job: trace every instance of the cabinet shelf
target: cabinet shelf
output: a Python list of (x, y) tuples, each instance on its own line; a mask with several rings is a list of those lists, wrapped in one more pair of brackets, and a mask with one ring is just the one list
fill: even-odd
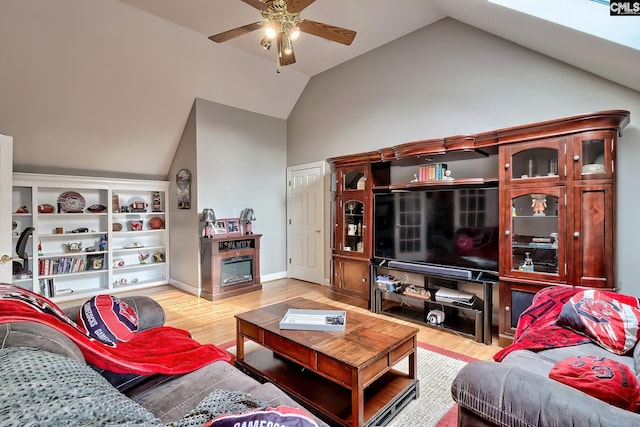
[(38, 275), (38, 278), (41, 279), (58, 278), (66, 276), (84, 276), (104, 274), (108, 273), (107, 268), (102, 270), (87, 270), (75, 272), (67, 273), (60, 273), (50, 274)]
[(537, 249), (539, 249), (558, 250), (558, 246), (550, 243), (515, 243), (515, 242), (511, 244), (513, 248)]
[[(465, 335), (480, 343), (491, 344), (492, 336), (492, 293), (496, 280), (460, 280), (431, 274), (419, 273), (401, 268), (379, 267), (374, 264), (372, 271), (373, 277), (377, 277), (378, 272), (381, 268), (385, 274), (396, 272), (419, 274), (424, 282), (423, 288), (429, 291), (430, 297), (417, 294), (403, 293), (406, 287), (399, 293), (393, 292), (377, 287), (372, 291), (372, 311), (424, 325)], [(459, 289), (463, 286), (475, 286), (481, 288), (482, 298), (474, 295), (472, 305), (438, 300), (436, 293), (438, 289), (443, 287)], [(428, 312), (435, 309), (443, 311), (445, 315), (445, 322), (439, 325), (435, 325), (427, 321)]]
[(72, 257), (81, 257), (91, 255), (107, 254), (107, 251), (89, 251), (91, 252), (83, 251), (71, 251), (69, 252), (50, 253), (46, 254), (38, 255), (38, 260), (42, 260), (55, 258)]
[(121, 267), (114, 267), (113, 269), (114, 273), (118, 273), (119, 272), (128, 270), (145, 269), (149, 267), (159, 267), (164, 266), (165, 262), (147, 262), (149, 263), (144, 263), (125, 265)]
[[(462, 309), (463, 307), (437, 302), (427, 301), (412, 297), (416, 303), (412, 305), (407, 304), (407, 301), (402, 299), (398, 300), (395, 296), (404, 296), (377, 290), (380, 294), (381, 302), (381, 308), (380, 313), (404, 320), (408, 320), (421, 325), (444, 330), (465, 336), (478, 342), (478, 336), (482, 331), (477, 329), (481, 323), (482, 311), (473, 310), (463, 311), (457, 309)], [(438, 325), (427, 322), (426, 317), (431, 309), (440, 309), (440, 306), (447, 307), (451, 309), (446, 311), (445, 322)]]

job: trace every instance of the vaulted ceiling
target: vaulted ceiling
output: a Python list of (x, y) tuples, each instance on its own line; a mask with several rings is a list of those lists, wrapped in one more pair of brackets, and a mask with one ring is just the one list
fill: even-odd
[[(314, 0), (303, 12), (301, 17), (357, 31), (357, 36), (350, 47), (305, 34), (294, 44), (297, 62), (277, 72), (275, 51), (264, 51), (259, 45), (259, 30), (217, 45), (207, 37), (261, 19), (258, 10), (241, 0), (0, 0), (0, 132), (14, 136), (14, 168), (24, 171), (103, 173), (163, 177), (169, 168), (195, 98), (199, 98), (247, 111), (287, 120), (312, 77), (445, 18), (450, 18), (592, 73), (640, 92), (640, 51), (497, 4), (506, 0)], [(610, 17), (605, 5), (596, 5), (603, 8), (595, 22), (618, 30), (621, 22), (636, 22), (638, 17)], [(524, 3), (551, 2), (555, 5), (589, 0), (520, 0)], [(153, 152), (153, 161), (139, 162)]]
[[(354, 30), (358, 33), (350, 47), (305, 34), (294, 45), (297, 62), (282, 72), (292, 70), (310, 77), (443, 18), (447, 16), (564, 62), (640, 91), (640, 79), (636, 71), (640, 65), (640, 51), (611, 42), (525, 13), (521, 13), (486, 0), (404, 0), (393, 2), (386, 0), (316, 0), (303, 10), (301, 17)], [(241, 0), (119, 0), (125, 3), (207, 36), (262, 20), (257, 10)], [(260, 30), (234, 38), (224, 43), (225, 49), (237, 49), (254, 55), (257, 60), (271, 60), (276, 71), (276, 54), (274, 50), (266, 51), (259, 44), (261, 37)], [(600, 17), (596, 11), (595, 18), (613, 27), (634, 17), (610, 17), (607, 6), (593, 4), (589, 7), (602, 8)], [(578, 14), (580, 10), (570, 10), (578, 0), (564, 0), (553, 4), (559, 7), (565, 2), (566, 14)], [(584, 0), (585, 7), (590, 5)]]

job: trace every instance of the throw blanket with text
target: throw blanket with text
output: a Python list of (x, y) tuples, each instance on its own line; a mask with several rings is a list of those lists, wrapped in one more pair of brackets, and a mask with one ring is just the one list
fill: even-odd
[(201, 345), (190, 337), (187, 331), (175, 328), (164, 326), (149, 329), (135, 333), (132, 339), (126, 342), (120, 342), (115, 346), (108, 346), (88, 336), (51, 301), (40, 295), (20, 287), (0, 284), (0, 323), (5, 322), (28, 321), (44, 324), (60, 332), (70, 338), (80, 349), (87, 362), (101, 369), (122, 374), (132, 373), (142, 375), (164, 374), (169, 375), (189, 373), (217, 360), (231, 361), (231, 357), (228, 353), (211, 344)]
[(494, 360), (500, 362), (511, 352), (524, 349), (535, 351), (539, 351), (552, 348), (566, 347), (591, 342), (589, 338), (565, 327), (555, 324), (564, 304), (575, 294), (580, 291), (579, 289), (559, 287), (549, 287), (541, 290), (535, 295), (531, 306), (521, 314), (515, 334), (513, 343), (500, 351), (493, 356)]

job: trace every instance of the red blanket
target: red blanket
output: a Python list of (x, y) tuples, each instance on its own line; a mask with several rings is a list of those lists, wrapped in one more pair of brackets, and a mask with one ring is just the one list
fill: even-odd
[(0, 322), (27, 321), (42, 323), (62, 333), (71, 339), (80, 349), (87, 362), (99, 368), (118, 373), (132, 373), (143, 375), (164, 374), (168, 375), (188, 373), (217, 360), (231, 361), (231, 355), (211, 344), (202, 345), (190, 338), (187, 331), (165, 326), (153, 328), (135, 333), (133, 338), (126, 342), (119, 342), (116, 346), (111, 347), (89, 337), (80, 330), (72, 320), (68, 318), (60, 308), (44, 297), (22, 288), (6, 285), (0, 285)]
[(545, 349), (571, 346), (590, 342), (590, 339), (567, 328), (555, 324), (564, 304), (581, 289), (558, 287), (549, 287), (541, 290), (535, 295), (531, 306), (522, 313), (514, 337), (514, 342), (494, 355), (494, 360), (501, 361), (510, 353), (516, 350), (526, 349), (534, 351), (540, 351)]

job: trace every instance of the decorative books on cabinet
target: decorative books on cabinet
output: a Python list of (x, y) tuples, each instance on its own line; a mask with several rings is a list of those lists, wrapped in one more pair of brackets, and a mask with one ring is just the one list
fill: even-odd
[(12, 207), (14, 251), (23, 230), (33, 227), (24, 251), (25, 260), (20, 260), (20, 254), (14, 253), (17, 264), (14, 268), (14, 284), (39, 292), (56, 300), (72, 299), (82, 295), (90, 296), (122, 289), (134, 289), (166, 284), (168, 280), (168, 215), (166, 211), (168, 182), (162, 181), (118, 179), (55, 175), (15, 173), (13, 177)]

